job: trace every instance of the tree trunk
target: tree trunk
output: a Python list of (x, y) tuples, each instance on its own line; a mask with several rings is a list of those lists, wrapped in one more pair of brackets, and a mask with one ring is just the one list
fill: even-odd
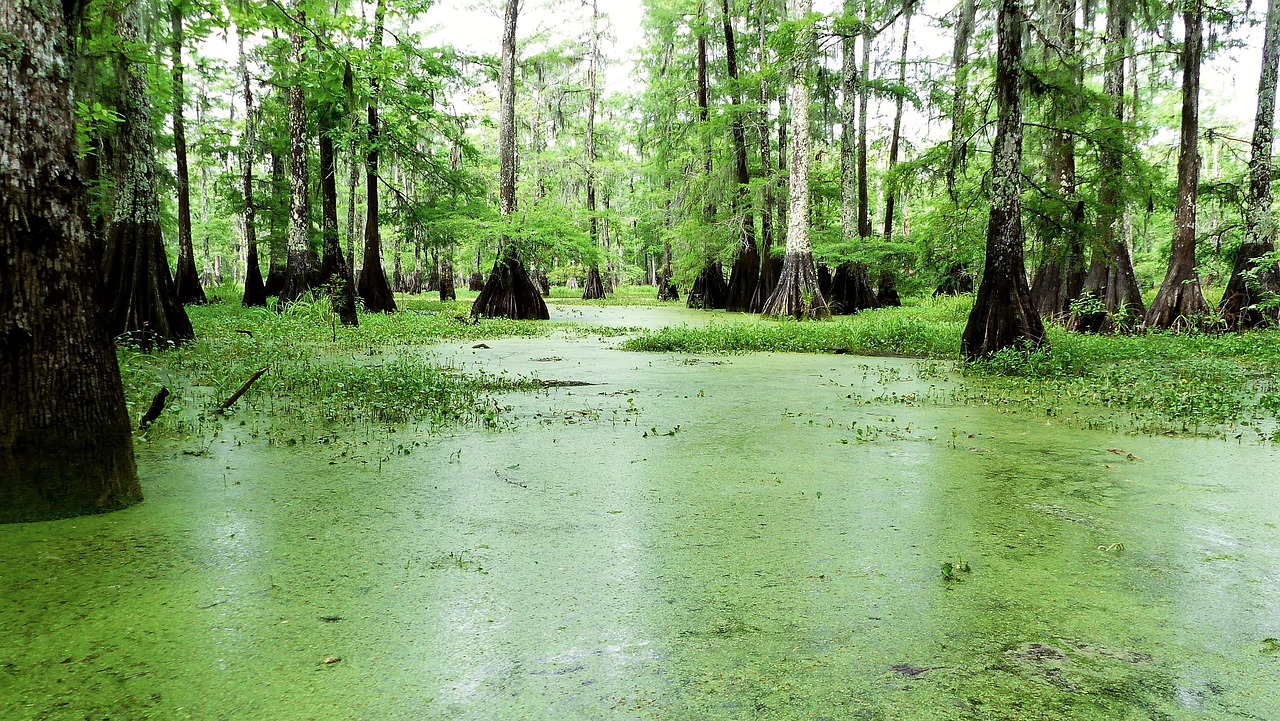
[[(1129, 248), (1118, 232), (1125, 203), (1123, 193), (1123, 141), (1111, 136), (1100, 141), (1097, 236), (1090, 266), (1080, 297), (1095, 301), (1099, 308), (1073, 313), (1068, 325), (1071, 329), (1082, 332), (1100, 332), (1129, 327), (1144, 315), (1144, 306), (1133, 269)], [(1130, 4), (1127, 0), (1108, 0), (1106, 17), (1104, 93), (1112, 105), (1112, 116), (1117, 128), (1123, 127), (1125, 116), (1124, 87), (1124, 67), (1126, 40), (1128, 35)]]
[[(366, 311), (391, 313), (397, 310), (392, 290), (382, 263), (378, 192), (379, 169), (379, 139), (380, 133), (378, 108), (379, 84), (375, 76), (370, 79), (371, 95), (367, 111), (369, 149), (366, 154), (366, 203), (365, 242), (360, 274), (357, 284), (357, 292), (363, 303)], [(385, 0), (378, 0), (375, 12), (375, 29), (371, 47), (376, 53), (382, 46), (385, 16)]]
[[(182, 304), (178, 300), (163, 243), (160, 216), (155, 148), (152, 130), (152, 112), (145, 70), (141, 63), (124, 60), (119, 68), (121, 95), (116, 186), (116, 202), (106, 241), (105, 264), (109, 332), (113, 335), (128, 333), (146, 348), (159, 343), (174, 343), (192, 339), (194, 335), (190, 321)], [(130, 42), (142, 38), (142, 0), (136, 0), (124, 10), (118, 29), (121, 38)]]
[[(309, 181), (308, 154), (306, 142), (306, 114), (302, 84), (299, 78), (288, 90), (288, 107), (290, 150), (290, 227), (287, 246), (287, 259), (283, 282), (277, 302), (277, 311), (301, 298), (311, 287), (310, 212), (308, 190)], [(303, 67), (303, 38), (299, 26), (305, 24), (305, 11), (297, 10), (297, 24), (291, 30), (291, 59), (296, 69)]]
[[(500, 240), (502, 246), (489, 277), (473, 304), (471, 311), (472, 316), (501, 317), (516, 319), (549, 319), (549, 312), (544, 300), (531, 280), (510, 238), (504, 235)], [(516, 211), (516, 182), (517, 172), (515, 146), (516, 137), (515, 114), (516, 32), (519, 0), (506, 0), (500, 76), (499, 121), (499, 189), (500, 213), (504, 219), (509, 219)]]
[(1081, 296), (1086, 269), (1082, 233), (1085, 210), (1084, 201), (1077, 198), (1074, 135), (1062, 127), (1063, 122), (1077, 114), (1082, 77), (1076, 51), (1076, 0), (1054, 0), (1054, 21), (1051, 27), (1057, 47), (1045, 47), (1045, 65), (1053, 69), (1055, 90), (1050, 100), (1048, 124), (1057, 124), (1050, 136), (1048, 154), (1049, 186), (1057, 201), (1058, 212), (1051, 218), (1058, 231), (1050, 230), (1045, 238), (1031, 287), (1032, 302), (1043, 317), (1062, 319), (1068, 316), (1071, 303)]
[(987, 235), (985, 270), (962, 340), (961, 354), (970, 361), (987, 357), (1007, 348), (1033, 350), (1048, 346), (1045, 331), (1040, 317), (1030, 301), (1023, 256), (1024, 235), (1021, 220), (1021, 186), (1022, 118), (1020, 88), (1022, 68), (1023, 18), (1021, 0), (1000, 0), (998, 20), (998, 43), (995, 93), (997, 105), (997, 131), (992, 153), (992, 198)]
[[(593, 253), (598, 253), (600, 248), (599, 223), (596, 213), (595, 156), (595, 138), (594, 133), (597, 97), (598, 13), (597, 3), (592, 0), (592, 15), (591, 38), (588, 61), (588, 84), (586, 140), (586, 199), (589, 242)], [(605, 289), (601, 279), (597, 260), (593, 260), (589, 268), (582, 296), (583, 299), (604, 299)]]
[(1198, 107), (1200, 67), (1203, 48), (1202, 35), (1202, 0), (1190, 0), (1189, 6), (1183, 10), (1184, 34), (1183, 63), (1183, 96), (1180, 149), (1178, 167), (1178, 193), (1174, 216), (1174, 235), (1172, 252), (1166, 277), (1145, 318), (1147, 328), (1169, 328), (1180, 322), (1195, 322), (1197, 316), (1202, 316), (1209, 310), (1202, 294), (1196, 269), (1195, 244), (1196, 240), (1197, 189), (1199, 170), (1198, 139)]
[[(900, 94), (897, 99), (890, 146), (885, 197), (885, 214), (883, 236), (886, 243), (892, 242), (895, 216), (896, 184), (893, 174), (897, 163), (901, 134), (901, 128), (904, 104), (904, 97)], [(896, 287), (896, 278), (890, 263), (884, 263), (881, 268), (878, 298), (879, 304), (886, 306), (900, 306), (901, 302)], [(899, 64), (898, 82), (900, 87), (905, 87), (906, 79), (906, 65), (909, 42), (910, 25), (914, 3), (909, 1), (904, 9), (904, 26)]]
[(441, 262), (441, 272), (439, 282), (439, 288), (438, 292), (440, 301), (452, 301), (456, 300), (456, 295), (453, 265), (451, 256), (447, 255)]
[(1277, 309), (1273, 307), (1265, 310), (1254, 306), (1261, 301), (1275, 301), (1280, 294), (1280, 275), (1274, 262), (1261, 264), (1259, 258), (1274, 251), (1275, 226), (1271, 210), (1272, 152), (1277, 84), (1277, 66), (1280, 61), (1280, 0), (1269, 0), (1265, 24), (1262, 67), (1260, 75), (1257, 105), (1249, 166), (1250, 183), (1245, 211), (1245, 238), (1220, 305), (1221, 314), (1232, 329), (1241, 330), (1266, 326), (1277, 322)]
[(859, 94), (858, 158), (858, 234), (864, 242), (871, 236), (872, 232), (869, 216), (869, 194), (867, 121), (871, 76), (871, 47), (874, 37), (871, 25), (870, 0), (864, 3), (862, 42), (862, 81)]
[[(738, 312), (751, 312), (751, 300), (759, 280), (760, 258), (755, 236), (755, 221), (750, 206), (750, 180), (745, 128), (742, 113), (742, 97), (735, 91), (733, 99), (731, 132), (735, 158), (735, 170), (737, 190), (733, 200), (735, 222), (739, 231), (739, 249), (731, 271), (726, 310)], [(722, 17), (726, 48), (727, 70), (731, 85), (736, 89), (738, 84), (738, 75), (735, 40), (731, 19), (729, 0), (722, 0)]]
[(956, 187), (957, 174), (963, 171), (967, 155), (967, 141), (968, 125), (966, 117), (966, 107), (968, 83), (968, 61), (969, 45), (976, 21), (976, 0), (962, 0), (957, 20), (953, 53), (954, 83), (952, 103), (949, 154), (946, 176), (946, 181), (948, 193), (953, 203), (957, 202)]
[(724, 309), (727, 301), (728, 289), (720, 264), (713, 259), (709, 259), (688, 293), (686, 303), (688, 308), (709, 310), (716, 309)]
[(865, 266), (848, 260), (838, 267), (832, 282), (831, 292), (828, 301), (832, 313), (841, 314), (852, 314), (861, 310), (879, 307), (878, 300), (870, 285)]
[(280, 230), (280, 217), (284, 215), (285, 201), (281, 189), (286, 187), (284, 163), (279, 153), (273, 148), (270, 152), (271, 167), (272, 211), (269, 215), (269, 227), (271, 231), (268, 247), (268, 273), (265, 283), (265, 292), (268, 297), (278, 297), (284, 286), (285, 266), (287, 255), (287, 233)]
[[(781, 277), (775, 291), (766, 302), (763, 311), (764, 315), (820, 318), (830, 315), (827, 303), (818, 286), (809, 235), (810, 208), (809, 175), (813, 158), (809, 117), (809, 69), (814, 41), (811, 28), (798, 39), (797, 50), (790, 72), (789, 103), (791, 111), (790, 147), (791, 165), (789, 181), (790, 189), (790, 204), (787, 242)], [(790, 0), (791, 17), (804, 18), (812, 9), (812, 0)]]
[(242, 140), (243, 190), (245, 212), (246, 262), (246, 271), (244, 293), (241, 304), (245, 307), (267, 307), (267, 298), (265, 286), (259, 265), (253, 190), (253, 171), (255, 132), (255, 116), (253, 110), (253, 97), (250, 78), (244, 53), (243, 28), (238, 28), (238, 53), (241, 73), (243, 81), (243, 95), (246, 109), (245, 132)]
[(67, 37), (65, 15), (79, 12), (76, 3), (47, 0), (0, 3), (0, 35), (11, 43), (0, 58), (0, 148), (0, 214), (5, 219), (0, 225), (0, 523), (45, 520), (118, 509), (141, 501), (128, 415), (114, 347), (102, 319), (101, 287), (94, 261), (94, 244), (88, 226), (88, 197), (77, 169), (76, 127), (69, 73), (71, 40)]
[(358, 136), (360, 121), (360, 115), (354, 103), (354, 76), (348, 63), (344, 77), (344, 89), (350, 108), (350, 138), (348, 146), (348, 187), (347, 224), (347, 265), (354, 278), (356, 275), (355, 253), (356, 225), (356, 200), (359, 176)]
[(315, 279), (317, 286), (324, 287), (331, 299), (332, 307), (344, 325), (354, 326), (358, 325), (356, 298), (353, 278), (342, 251), (338, 227), (338, 202), (336, 184), (336, 162), (333, 136), (337, 133), (337, 118), (342, 116), (338, 108), (331, 106), (321, 108), (319, 112), (320, 120), (319, 154), (321, 178), (321, 198), (323, 246), (320, 270)]
[(761, 73), (759, 93), (760, 101), (758, 138), (763, 182), (761, 192), (761, 241), (759, 277), (751, 299), (750, 312), (762, 312), (764, 304), (775, 288), (781, 267), (771, 254), (774, 241), (773, 211), (775, 182), (771, 165), (771, 152), (769, 110), (771, 100), (768, 80), (764, 73), (767, 65), (767, 39), (764, 8), (758, 6), (756, 13), (759, 48), (759, 66)]
[[(892, 242), (894, 232), (896, 190), (893, 174), (897, 164), (901, 134), (901, 128), (904, 105), (904, 97), (900, 94), (896, 99), (896, 105), (888, 161), (888, 180), (885, 195), (885, 214), (883, 230), (883, 236), (886, 242)], [(905, 88), (906, 78), (906, 65), (913, 5), (909, 3), (904, 12), (904, 26), (899, 67), (898, 85)]]
[(172, 116), (174, 148), (176, 163), (178, 246), (178, 255), (175, 273), (175, 287), (178, 300), (185, 304), (205, 304), (207, 300), (194, 261), (190, 200), (190, 189), (185, 131), (184, 102), (185, 95), (182, 54), (184, 39), (182, 0), (172, 0), (170, 8), (173, 95), (173, 112)]

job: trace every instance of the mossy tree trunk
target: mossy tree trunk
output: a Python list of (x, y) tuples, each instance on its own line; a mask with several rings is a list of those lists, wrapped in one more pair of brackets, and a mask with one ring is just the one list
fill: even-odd
[(775, 289), (781, 266), (772, 255), (775, 236), (774, 215), (774, 180), (772, 171), (769, 112), (771, 97), (768, 78), (764, 71), (767, 67), (767, 37), (764, 7), (757, 7), (755, 13), (761, 75), (759, 84), (758, 137), (763, 182), (761, 190), (761, 233), (760, 268), (755, 290), (753, 292), (750, 307), (751, 312), (761, 313), (765, 302)]
[(272, 149), (270, 153), (271, 167), (271, 211), (269, 215), (268, 271), (265, 281), (265, 294), (269, 297), (279, 296), (284, 286), (285, 269), (287, 256), (287, 230), (282, 232), (280, 228), (280, 219), (287, 201), (288, 194), (286, 190), (288, 184), (285, 175), (285, 164), (279, 153)]
[(1181, 132), (1178, 168), (1178, 192), (1174, 215), (1174, 231), (1173, 246), (1167, 274), (1157, 295), (1146, 315), (1144, 325), (1150, 328), (1170, 328), (1181, 322), (1187, 322), (1205, 314), (1208, 309), (1201, 290), (1196, 267), (1196, 223), (1199, 168), (1198, 139), (1198, 122), (1200, 67), (1203, 50), (1202, 28), (1203, 0), (1190, 0), (1183, 11), (1184, 43), (1182, 58), (1183, 74)]
[(967, 111), (969, 62), (969, 47), (976, 21), (976, 0), (962, 0), (959, 7), (955, 28), (952, 61), (954, 71), (949, 150), (946, 174), (946, 184), (949, 196), (953, 203), (957, 202), (956, 183), (958, 174), (963, 171), (967, 157), (968, 133)]
[(697, 309), (711, 310), (716, 309), (725, 309), (728, 295), (728, 287), (720, 263), (711, 258), (706, 264), (689, 291), (686, 302), (687, 307)]
[[(594, 252), (600, 253), (600, 222), (597, 216), (596, 199), (596, 180), (595, 121), (598, 90), (598, 7), (596, 1), (592, 0), (592, 13), (591, 36), (588, 60), (587, 118), (585, 139), (586, 149), (586, 204), (589, 242)], [(603, 299), (605, 295), (605, 288), (601, 278), (598, 262), (594, 260), (589, 267), (582, 295), (582, 299)]]
[(337, 134), (337, 119), (341, 114), (338, 109), (331, 106), (320, 108), (320, 120), (319, 155), (321, 178), (321, 198), (323, 246), (320, 269), (314, 281), (330, 296), (333, 309), (344, 325), (358, 326), (358, 319), (354, 279), (343, 254), (338, 226), (338, 208), (335, 148), (333, 136)]
[(1072, 314), (1067, 327), (1082, 332), (1101, 332), (1130, 327), (1144, 315), (1145, 308), (1137, 283), (1128, 246), (1119, 232), (1124, 207), (1123, 144), (1121, 133), (1125, 119), (1124, 80), (1125, 49), (1129, 32), (1131, 4), (1128, 0), (1107, 0), (1104, 60), (1105, 68), (1103, 90), (1111, 105), (1111, 114), (1115, 129), (1108, 137), (1104, 136), (1098, 147), (1099, 208), (1091, 263), (1084, 281), (1081, 297), (1095, 302), (1098, 308)]
[[(183, 306), (178, 299), (163, 242), (160, 217), (158, 175), (152, 124), (152, 110), (144, 65), (123, 58), (118, 69), (121, 91), (115, 205), (107, 233), (104, 261), (109, 332), (113, 335), (128, 333), (145, 346), (157, 343), (176, 343), (194, 338), (192, 326)], [(123, 12), (118, 29), (119, 36), (127, 42), (139, 41), (143, 36), (142, 0), (134, 0)]]
[[(899, 94), (896, 99), (895, 114), (892, 128), (885, 193), (885, 213), (883, 229), (883, 238), (886, 243), (893, 242), (895, 221), (895, 208), (897, 192), (894, 171), (898, 161), (905, 96)], [(887, 306), (897, 306), (901, 304), (896, 287), (896, 278), (891, 263), (885, 263), (881, 265), (878, 303)], [(914, 0), (908, 0), (903, 10), (904, 24), (899, 64), (898, 83), (900, 87), (906, 88), (906, 72), (911, 22), (914, 5)]]
[(998, 42), (996, 76), (997, 130), (992, 153), (992, 201), (988, 225), (984, 274), (962, 338), (961, 354), (969, 360), (987, 357), (1007, 348), (1034, 350), (1047, 345), (1045, 331), (1039, 314), (1031, 303), (1024, 262), (1024, 234), (1021, 219), (1022, 116), (1020, 86), (1022, 71), (1023, 9), (1020, 0), (1000, 0), (998, 16)]
[[(1049, 189), (1057, 201), (1057, 211), (1051, 219), (1056, 232), (1050, 231), (1044, 241), (1031, 286), (1032, 301), (1043, 317), (1059, 319), (1067, 317), (1072, 302), (1080, 297), (1086, 273), (1083, 236), (1086, 203), (1078, 197), (1074, 133), (1057, 126), (1050, 135), (1047, 161)], [(1077, 12), (1077, 0), (1054, 0), (1051, 28), (1057, 47), (1044, 47), (1045, 65), (1055, 69), (1052, 76), (1055, 88), (1048, 107), (1049, 123), (1061, 125), (1064, 120), (1077, 115), (1083, 78), (1077, 53), (1075, 20)]]
[(1277, 323), (1277, 308), (1264, 310), (1254, 306), (1261, 301), (1275, 301), (1280, 295), (1280, 275), (1274, 263), (1260, 264), (1259, 258), (1274, 251), (1275, 224), (1272, 212), (1272, 155), (1278, 67), (1280, 60), (1280, 1), (1269, 0), (1265, 24), (1263, 55), (1249, 167), (1249, 187), (1245, 213), (1245, 240), (1239, 251), (1235, 265), (1220, 305), (1220, 312), (1231, 328), (1238, 330), (1260, 327)]
[[(289, 157), (290, 198), (289, 203), (289, 231), (287, 245), (287, 257), (282, 286), (277, 301), (277, 311), (289, 304), (297, 301), (312, 288), (312, 268), (309, 236), (310, 232), (309, 177), (307, 140), (306, 136), (307, 122), (304, 93), (300, 77), (287, 90), (290, 150)], [(304, 64), (302, 27), (306, 24), (305, 11), (299, 10), (290, 34), (291, 58), (295, 68), (302, 68)]]
[[(545, 301), (532, 281), (511, 240), (504, 236), (501, 240), (502, 246), (488, 279), (482, 284), (480, 293), (470, 309), (473, 316), (544, 320), (550, 317)], [(515, 148), (516, 135), (515, 108), (516, 36), (519, 0), (506, 0), (500, 74), (499, 121), (499, 190), (500, 212), (503, 218), (510, 218), (516, 212), (516, 184), (517, 172)], [(472, 287), (476, 287), (477, 273), (472, 276)]]
[[(766, 302), (762, 311), (764, 315), (818, 318), (829, 316), (827, 303), (819, 288), (809, 236), (810, 208), (809, 175), (813, 158), (809, 117), (809, 69), (814, 38), (812, 27), (803, 28), (790, 71), (789, 106), (791, 111), (790, 126), (790, 202), (786, 250), (780, 279), (773, 293)], [(804, 19), (812, 10), (812, 0), (790, 0), (790, 16)]]
[(94, 245), (88, 224), (87, 193), (78, 171), (75, 119), (69, 75), (71, 41), (67, 33), (68, 17), (79, 13), (78, 3), (52, 0), (0, 3), (0, 35), (15, 41), (0, 57), (0, 148), (0, 275), (0, 522), (36, 521), (118, 509), (141, 500), (128, 415), (114, 347), (102, 316), (102, 288), (93, 259)]

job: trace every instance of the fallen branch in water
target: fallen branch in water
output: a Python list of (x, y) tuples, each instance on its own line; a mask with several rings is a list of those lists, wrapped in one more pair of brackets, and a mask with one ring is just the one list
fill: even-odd
[(155, 395), (149, 408), (140, 421), (139, 426), (139, 430), (144, 430), (152, 424), (161, 414), (164, 410), (169, 391), (166, 387), (162, 387)]
[(266, 373), (269, 368), (269, 366), (256, 372), (236, 391), (226, 400), (223, 402), (215, 412), (222, 413), (231, 407), (260, 377)]

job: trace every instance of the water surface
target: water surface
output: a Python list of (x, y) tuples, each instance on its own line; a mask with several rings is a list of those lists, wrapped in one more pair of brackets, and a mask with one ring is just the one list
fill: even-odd
[[(218, 436), (139, 448), (146, 502), (102, 517), (0, 527), (0, 707), (17, 719), (596, 719), (1272, 719), (1280, 717), (1280, 512), (1276, 450), (1219, 441), (1124, 436), (1067, 429), (1050, 420), (943, 403), (938, 388), (953, 383), (906, 360), (770, 354), (712, 357), (621, 353), (596, 337), (500, 340), (423, 350), (444, 362), (595, 384), (506, 397), (516, 428), (500, 433), (463, 430), (437, 437), (406, 428), (319, 429), (273, 426), (264, 418), (228, 419)], [(584, 309), (588, 322), (648, 326), (650, 309)], [(709, 316), (662, 309), (676, 320)]]

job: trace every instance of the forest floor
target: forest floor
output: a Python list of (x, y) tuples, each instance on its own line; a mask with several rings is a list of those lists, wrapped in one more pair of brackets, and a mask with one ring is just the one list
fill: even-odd
[[(1259, 397), (1272, 392), (1275, 336), (1070, 338), (1055, 330), (1051, 356), (969, 367), (954, 358), (965, 300), (928, 301), (820, 324), (777, 322), (663, 304), (553, 301), (551, 323), (470, 322), (466, 304), (401, 298), (404, 313), (362, 317), (359, 330), (334, 326), (324, 304), (302, 305), (280, 316), (227, 303), (192, 309), (199, 341), (161, 354), (121, 351), (135, 417), (162, 383), (174, 390), (173, 406), (136, 440), (146, 501), (108, 516), (0, 527), (0, 623), (11, 647), (0, 660), (0, 705), (15, 719), (588, 719), (1261, 719), (1280, 713), (1280, 606), (1277, 462)], [(1143, 405), (1169, 396), (1163, 379), (1138, 395), (1139, 368), (1177, 375), (1181, 361), (1248, 377), (1254, 395), (1199, 420)], [(1086, 361), (1111, 363), (1112, 396), (1061, 397), (1101, 376)], [(271, 368), (226, 416), (210, 412), (258, 368)], [(1207, 369), (1184, 376), (1189, 398), (1211, 374)]]

